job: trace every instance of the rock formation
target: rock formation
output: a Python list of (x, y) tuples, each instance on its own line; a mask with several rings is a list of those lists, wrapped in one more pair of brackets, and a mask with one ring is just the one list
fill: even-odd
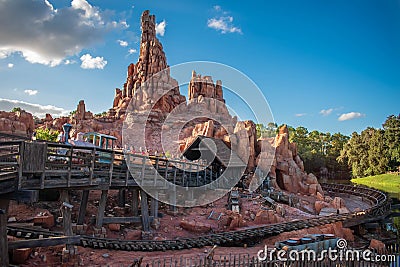
[[(317, 196), (317, 192), (323, 196), (323, 191), (316, 177), (312, 174), (307, 174), (304, 170), (304, 165), (297, 152), (297, 147), (295, 143), (289, 143), (289, 134), (287, 126), (285, 125), (280, 128), (277, 136), (272, 139), (264, 139), (258, 141), (257, 150), (259, 153), (256, 160), (257, 164), (262, 164), (262, 158), (270, 157), (271, 146), (275, 148), (275, 158), (272, 162), (272, 165), (270, 169), (269, 176), (274, 187), (278, 189), (285, 190), (292, 193), (299, 193)], [(258, 166), (262, 169), (265, 166)]]
[(23, 110), (19, 110), (21, 111), (12, 112), (0, 111), (0, 131), (4, 133), (17, 135), (24, 136), (30, 136), (33, 132), (35, 128), (34, 121), (32, 114)]
[(73, 119), (77, 120), (75, 121), (85, 120), (89, 120), (93, 118), (93, 114), (89, 111), (86, 111), (86, 107), (85, 106), (84, 100), (80, 100), (77, 106), (77, 108), (75, 114), (73, 115)]
[(206, 108), (212, 113), (224, 115), (230, 115), (226, 107), (223, 97), (222, 81), (218, 79), (214, 85), (214, 83), (211, 76), (202, 76), (198, 74), (193, 69), (191, 79), (189, 83), (188, 90), (188, 102), (189, 110), (191, 106), (195, 106), (199, 104), (207, 104)]
[(256, 161), (255, 160), (255, 149), (257, 144), (256, 127), (253, 121), (248, 120), (246, 121), (240, 121), (236, 123), (234, 130), (234, 135), (230, 136), (230, 140), (232, 149), (236, 152), (243, 162), (248, 162), (247, 167), (247, 171), (250, 172), (254, 170)]
[[(122, 90), (116, 88), (116, 92), (112, 108), (118, 118), (124, 114), (130, 101), (134, 101), (133, 105), (136, 110), (151, 109), (159, 110), (163, 113), (169, 113), (177, 106), (186, 101), (185, 97), (180, 95), (178, 82), (170, 76), (168, 67), (162, 45), (156, 37), (155, 24), (155, 16), (149, 14), (149, 10), (145, 10), (141, 17), (141, 28), (142, 32), (141, 37), (139, 58), (137, 63), (128, 65), (127, 78)], [(146, 83), (151, 77), (151, 82)]]
[[(156, 36), (155, 27), (155, 16), (144, 10), (141, 19), (141, 30), (140, 51), (138, 61), (128, 66), (127, 77), (122, 89), (115, 88), (115, 96), (111, 108), (106, 115), (96, 116), (86, 110), (85, 103), (81, 99), (73, 116), (53, 119), (49, 114), (42, 122), (41, 127), (51, 128), (61, 131), (63, 123), (70, 122), (73, 126), (71, 133), (72, 138), (79, 132), (88, 132), (93, 131), (113, 135), (118, 138), (117, 145), (122, 147), (122, 128), (127, 108), (132, 108), (133, 117), (143, 123), (145, 127), (145, 147), (151, 150), (168, 152), (161, 144), (161, 131), (175, 148), (171, 153), (178, 153), (186, 148), (196, 136), (201, 135), (221, 139), (236, 152), (243, 161), (248, 163), (247, 172), (252, 174), (257, 168), (262, 171), (263, 178), (269, 175), (272, 184), (275, 188), (293, 193), (298, 193), (323, 197), (323, 192), (315, 176), (304, 172), (304, 165), (297, 152), (296, 144), (289, 142), (289, 134), (286, 126), (282, 127), (275, 138), (257, 140), (255, 123), (251, 121), (241, 121), (237, 122), (237, 118), (230, 115), (224, 101), (222, 82), (218, 79), (215, 84), (211, 76), (197, 74), (193, 70), (188, 87), (188, 101), (180, 94), (178, 82), (171, 77), (163, 48)], [(0, 115), (0, 128), (10, 133), (21, 132), (26, 133), (34, 130), (32, 115), (30, 119), (23, 112), (15, 115)], [(168, 124), (166, 120), (167, 115), (173, 114), (178, 110), (178, 115)], [(323, 208), (325, 204), (319, 203), (318, 209)], [(149, 116), (145, 115), (146, 111), (150, 111)]]

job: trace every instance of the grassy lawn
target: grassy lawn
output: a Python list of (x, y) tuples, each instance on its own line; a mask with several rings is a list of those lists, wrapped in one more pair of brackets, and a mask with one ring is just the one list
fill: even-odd
[(350, 180), (354, 183), (366, 185), (389, 193), (400, 193), (400, 175), (386, 174), (382, 174), (382, 175), (363, 177), (365, 178), (358, 178)]

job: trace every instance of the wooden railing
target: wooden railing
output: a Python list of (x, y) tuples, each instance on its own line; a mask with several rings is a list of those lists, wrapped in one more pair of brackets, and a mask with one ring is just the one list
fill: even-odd
[(0, 144), (0, 194), (8, 193), (16, 190), (17, 184), (16, 179), (19, 175), (21, 170), (20, 166), (21, 164), (21, 159), (20, 155), (22, 143), (21, 141), (2, 141)]
[[(199, 186), (210, 183), (218, 177), (219, 173), (214, 172), (211, 168), (203, 165), (198, 162), (189, 162), (139, 154), (132, 154), (114, 150), (103, 149), (95, 147), (75, 146), (65, 144), (37, 141), (8, 141), (0, 143), (0, 179), (17, 179), (18, 189), (27, 189), (61, 188), (76, 187), (99, 187), (103, 188), (114, 187), (126, 187), (144, 184), (163, 188), (168, 182), (187, 187)], [(163, 179), (157, 179), (160, 175)]]

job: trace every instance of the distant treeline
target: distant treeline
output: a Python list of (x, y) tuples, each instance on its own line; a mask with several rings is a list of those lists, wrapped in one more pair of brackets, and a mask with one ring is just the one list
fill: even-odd
[(383, 124), (383, 129), (377, 129), (369, 127), (359, 134), (355, 132), (352, 135), (348, 143), (345, 144), (338, 159), (339, 162), (344, 162), (351, 166), (352, 174), (353, 177), (361, 177), (381, 174), (390, 171), (398, 171), (400, 164), (400, 116), (390, 115)]
[[(360, 133), (354, 132), (350, 137), (337, 132), (333, 134), (321, 132), (315, 130), (310, 132), (307, 128), (301, 126), (296, 128), (288, 125), (289, 133), (289, 140), (296, 143), (298, 148), (298, 153), (304, 162), (305, 171), (313, 173), (320, 177), (326, 178), (345, 179), (352, 177), (361, 177), (380, 174), (390, 171), (397, 171), (400, 165), (400, 116), (390, 115), (384, 123), (382, 129), (377, 129), (369, 127)], [(271, 137), (275, 135), (279, 128), (276, 123), (270, 123), (266, 126), (260, 124), (256, 124), (258, 137)]]

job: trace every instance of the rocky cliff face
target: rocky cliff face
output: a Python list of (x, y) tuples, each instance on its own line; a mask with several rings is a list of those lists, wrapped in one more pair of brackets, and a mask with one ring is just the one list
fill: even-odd
[[(243, 161), (248, 163), (247, 172), (252, 173), (257, 166), (265, 176), (269, 175), (275, 188), (290, 192), (314, 195), (323, 194), (322, 190), (315, 176), (304, 172), (304, 165), (297, 152), (296, 144), (290, 143), (288, 130), (286, 126), (282, 127), (275, 138), (257, 140), (256, 128), (253, 121), (241, 121), (237, 122), (237, 118), (230, 115), (224, 101), (222, 82), (218, 79), (215, 84), (211, 76), (203, 76), (193, 71), (191, 77), (188, 88), (188, 101), (180, 94), (178, 82), (171, 77), (163, 48), (156, 36), (155, 29), (155, 16), (146, 11), (141, 15), (141, 26), (142, 34), (140, 44), (140, 53), (137, 63), (128, 65), (127, 78), (122, 90), (116, 88), (112, 108), (108, 111), (107, 115), (97, 116), (86, 110), (85, 103), (81, 99), (73, 116), (53, 119), (49, 114), (39, 126), (54, 129), (61, 131), (63, 123), (69, 122), (74, 126), (71, 132), (72, 138), (79, 132), (88, 132), (93, 131), (116, 136), (118, 138), (117, 145), (122, 147), (122, 127), (125, 119), (125, 113), (129, 105), (134, 118), (140, 121), (145, 127), (145, 147), (153, 151), (168, 151), (175, 155), (185, 149), (197, 135), (202, 135), (221, 139), (236, 152)], [(34, 128), (32, 115), (22, 112), (18, 113), (0, 112), (0, 130), (8, 133), (25, 134), (32, 132)], [(180, 111), (171, 122), (166, 121), (167, 116), (173, 114), (176, 110)], [(162, 134), (171, 147), (167, 148), (162, 146)], [(150, 110), (149, 116), (144, 115), (146, 110)], [(132, 132), (132, 138), (139, 136)], [(144, 129), (135, 129), (140, 132)]]
[(33, 132), (35, 128), (34, 121), (32, 114), (23, 110), (19, 111), (13, 112), (0, 111), (0, 132), (4, 132), (4, 133), (17, 135), (24, 136), (30, 136)]
[[(275, 156), (269, 174), (272, 179), (272, 183), (275, 188), (287, 191), (293, 193), (299, 193), (316, 196), (318, 191), (323, 196), (323, 191), (316, 177), (312, 174), (307, 174), (304, 170), (304, 164), (297, 152), (297, 147), (295, 143), (290, 143), (289, 138), (289, 132), (287, 126), (285, 125), (280, 128), (277, 136), (272, 139), (259, 140), (257, 150), (260, 151), (257, 157), (257, 163), (262, 162), (262, 158), (269, 157), (272, 155), (267, 151), (271, 151), (271, 147), (275, 147)], [(261, 169), (264, 166), (260, 166)]]
[[(115, 96), (111, 113), (119, 118), (123, 116), (130, 101), (133, 101), (134, 108), (138, 111), (150, 108), (152, 109), (159, 110), (164, 113), (169, 113), (178, 105), (186, 101), (185, 97), (180, 95), (178, 82), (170, 76), (165, 54), (162, 45), (156, 37), (155, 24), (155, 16), (149, 14), (149, 10), (143, 12), (141, 19), (141, 28), (142, 32), (141, 37), (139, 58), (137, 63), (128, 65), (127, 78), (122, 90), (116, 88)], [(152, 77), (151, 85), (144, 83)], [(165, 93), (166, 87), (171, 92)]]

